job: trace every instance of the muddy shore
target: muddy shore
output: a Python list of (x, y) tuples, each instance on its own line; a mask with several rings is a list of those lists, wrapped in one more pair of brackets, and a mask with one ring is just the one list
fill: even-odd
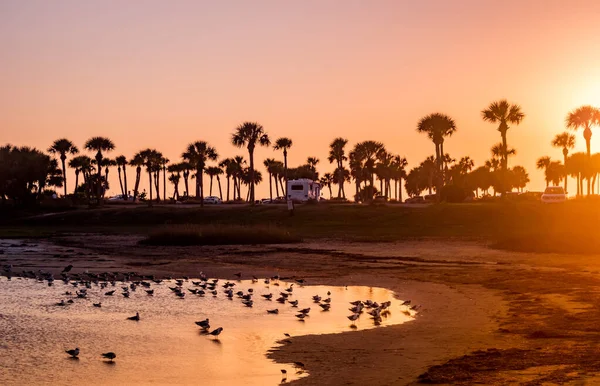
[(136, 271), (141, 273), (174, 276), (206, 274), (213, 277), (233, 278), (233, 274), (241, 271), (245, 277), (278, 275), (302, 277), (310, 284), (363, 285), (390, 288), (402, 298), (423, 306), (415, 321), (400, 325), (372, 330), (329, 335), (294, 337), (291, 342), (268, 353), (269, 357), (280, 362), (303, 361), (311, 376), (298, 380), (297, 384), (369, 384), (392, 385), (422, 382), (456, 384), (529, 384), (594, 382), (600, 367), (597, 350), (600, 339), (600, 261), (597, 256), (539, 254), (496, 251), (480, 243), (448, 240), (432, 240), (391, 243), (343, 243), (332, 240), (311, 240), (299, 245), (226, 247), (144, 247), (138, 245), (139, 237), (78, 234), (42, 240), (5, 240), (0, 243), (0, 264), (12, 263), (15, 271), (40, 269), (60, 271), (66, 264), (74, 264), (74, 272), (91, 271)]

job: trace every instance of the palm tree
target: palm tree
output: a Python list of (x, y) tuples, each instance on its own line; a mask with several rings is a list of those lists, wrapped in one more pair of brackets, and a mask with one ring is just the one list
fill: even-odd
[(508, 159), (507, 132), (509, 128), (509, 124), (519, 125), (525, 117), (525, 114), (521, 111), (521, 107), (516, 104), (511, 104), (506, 100), (505, 99), (495, 102), (493, 102), (485, 109), (481, 113), (484, 121), (494, 123), (499, 123), (498, 130), (501, 135), (503, 152), (501, 162), (505, 180), (507, 178), (508, 164)]
[(554, 186), (558, 186), (563, 178), (565, 178), (565, 166), (559, 161), (551, 161), (548, 165), (545, 171), (545, 176), (547, 180), (551, 182)]
[(330, 201), (332, 197), (332, 191), (331, 186), (335, 181), (335, 180), (334, 176), (330, 173), (326, 173), (321, 177), (320, 182), (322, 186), (327, 186), (329, 190), (330, 196)]
[(102, 205), (102, 200), (100, 199), (102, 194), (102, 186), (101, 182), (102, 178), (102, 168), (101, 168), (103, 156), (103, 151), (105, 152), (112, 151), (115, 147), (114, 143), (110, 139), (103, 137), (92, 137), (86, 142), (84, 146), (87, 150), (96, 152), (95, 159), (96, 163), (98, 166), (96, 184), (96, 193), (99, 205)]
[(546, 186), (547, 187), (548, 187), (550, 182), (548, 174), (548, 168), (551, 162), (551, 158), (549, 156), (546, 156), (539, 158), (536, 163), (536, 165), (537, 169), (543, 169), (545, 174)]
[(152, 176), (160, 166), (159, 167), (162, 156), (161, 153), (153, 149), (146, 149), (138, 153), (144, 160), (144, 164), (148, 173), (149, 181), (149, 205), (152, 206), (153, 195), (152, 197), (153, 185)]
[(287, 170), (288, 169), (287, 162), (287, 150), (293, 145), (292, 140), (286, 137), (278, 138), (275, 142), (274, 149), (277, 150), (283, 150), (284, 160), (284, 174), (285, 188), (284, 193), (287, 200), (288, 193), (287, 195), (287, 183), (288, 179)]
[(233, 170), (232, 166), (234, 161), (230, 158), (229, 158), (222, 160), (219, 164), (219, 168), (224, 169), (227, 181), (226, 198), (227, 201), (229, 201), (230, 193), (230, 178), (231, 178), (233, 174)]
[[(118, 167), (118, 175), (121, 189), (123, 197), (127, 200), (128, 198), (127, 184), (126, 171), (126, 165), (129, 163), (124, 155), (121, 155), (117, 157), (116, 156), (115, 160)], [(123, 173), (124, 185), (121, 176), (121, 171), (122, 169)]]
[(167, 166), (170, 162), (170, 160), (165, 157), (161, 157), (160, 162), (160, 166), (162, 167), (163, 175), (163, 198), (166, 202), (167, 199), (166, 190), (166, 183), (167, 179), (166, 174), (167, 170)]
[(67, 153), (72, 154), (76, 154), (79, 152), (78, 148), (69, 140), (64, 138), (56, 140), (48, 150), (52, 154), (59, 154), (62, 164), (64, 196), (68, 195), (67, 194), (67, 190), (66, 167), (65, 162), (67, 157)]
[(109, 185), (108, 179), (109, 173), (109, 168), (117, 165), (116, 161), (114, 159), (104, 158), (102, 160), (102, 165), (105, 169), (105, 183), (106, 185), (104, 191), (104, 195), (108, 189)]
[(189, 179), (190, 173), (193, 168), (189, 162), (184, 162), (180, 163), (182, 171), (182, 175), (184, 179), (185, 191), (185, 198), (189, 197)]
[(184, 162), (179, 162), (181, 163), (172, 164), (167, 167), (168, 172), (171, 173), (168, 179), (174, 186), (173, 199), (178, 200), (180, 196), (179, 193), (179, 184), (181, 177), (181, 173), (185, 168)]
[(527, 173), (525, 168), (521, 166), (514, 166), (510, 171), (510, 185), (515, 188), (522, 192), (523, 189), (530, 180)]
[(562, 149), (564, 160), (565, 169), (564, 188), (565, 192), (567, 192), (567, 175), (566, 170), (567, 160), (569, 152), (569, 149), (573, 149), (575, 145), (575, 136), (567, 132), (565, 132), (556, 135), (552, 142), (552, 146), (557, 147)]
[[(236, 156), (232, 158), (232, 163), (231, 167), (232, 175), (234, 186), (234, 200), (241, 200), (241, 186), (243, 178), (243, 174), (245, 169), (246, 162), (242, 156)], [(237, 193), (237, 199), (236, 196), (236, 191)]]
[(336, 169), (335, 175), (337, 179), (338, 189), (338, 198), (345, 198), (345, 193), (343, 188), (345, 179), (343, 172), (340, 171), (344, 169), (343, 162), (349, 160), (345, 154), (345, 147), (349, 140), (339, 137), (333, 140), (329, 146), (330, 147), (328, 159), (329, 163), (336, 163)]
[(88, 177), (92, 167), (91, 158), (85, 155), (81, 155), (75, 157), (70, 160), (68, 165), (75, 170), (75, 187), (73, 195), (77, 193), (78, 184), (79, 180), (79, 174), (83, 172), (84, 180), (87, 182)]
[[(417, 131), (421, 133), (426, 133), (433, 142), (435, 146), (435, 157), (437, 168), (436, 191), (440, 192), (444, 181), (443, 172), (443, 159), (444, 155), (443, 144), (446, 136), (451, 136), (456, 130), (456, 125), (453, 119), (447, 115), (439, 113), (433, 113), (422, 118), (417, 125)], [(440, 199), (439, 193), (437, 199)]]
[(393, 159), (392, 166), (392, 172), (393, 178), (395, 182), (395, 199), (400, 202), (402, 202), (402, 179), (406, 177), (406, 173), (405, 168), (408, 164), (407, 159), (399, 155), (395, 155)]
[(200, 203), (202, 207), (204, 204), (203, 181), (203, 175), (206, 163), (209, 160), (217, 161), (218, 156), (215, 148), (210, 146), (205, 141), (198, 141), (188, 145), (187, 151), (183, 153), (182, 157), (195, 167), (196, 173), (196, 196), (200, 198)]
[[(575, 130), (580, 128), (584, 128), (583, 136), (586, 142), (587, 156), (591, 159), (591, 151), (590, 142), (592, 135), (591, 127), (595, 125), (600, 125), (600, 109), (589, 105), (585, 105), (578, 108), (569, 113), (566, 118), (566, 124), (568, 128)], [(588, 175), (587, 184), (587, 194), (590, 195), (590, 179)]]
[[(268, 158), (263, 161), (263, 164), (267, 170), (267, 171), (269, 175), (269, 184), (270, 200), (273, 200), (273, 196), (272, 181), (275, 171), (274, 169), (276, 160), (271, 158)], [(277, 185), (277, 180), (276, 183)]]
[(134, 201), (137, 199), (139, 190), (139, 185), (141, 177), (141, 170), (145, 163), (144, 156), (140, 153), (142, 152), (137, 152), (134, 156), (129, 162), (130, 165), (136, 167), (136, 178), (134, 188), (134, 192), (133, 197)]
[(212, 197), (213, 177), (216, 177), (219, 187), (220, 197), (222, 200), (222, 194), (220, 182), (220, 175), (223, 174), (223, 170), (219, 167), (215, 166), (210, 167), (206, 168), (206, 172), (208, 176), (209, 174), (210, 180), (210, 194)]
[(260, 124), (253, 122), (245, 122), (237, 127), (232, 136), (232, 141), (233, 145), (240, 148), (246, 145), (249, 155), (249, 179), (250, 199), (253, 205), (255, 204), (255, 189), (254, 189), (256, 178), (255, 179), (254, 156), (254, 151), (257, 144), (264, 146), (270, 146), (270, 140), (264, 129)]

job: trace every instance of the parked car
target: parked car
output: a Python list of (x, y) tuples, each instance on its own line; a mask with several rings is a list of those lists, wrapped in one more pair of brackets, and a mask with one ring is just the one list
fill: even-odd
[(423, 200), (426, 202), (436, 202), (437, 200), (437, 194), (428, 194), (423, 197)]
[(204, 204), (221, 204), (222, 202), (220, 198), (215, 196), (209, 196), (204, 198)]
[(541, 201), (544, 203), (561, 203), (566, 201), (567, 196), (563, 188), (564, 187), (550, 186), (545, 189), (545, 190), (541, 197)]
[(126, 198), (124, 195), (117, 195), (108, 198), (107, 201), (111, 202), (118, 201), (134, 201), (133, 195)]
[(414, 196), (416, 197), (412, 197), (405, 200), (405, 203), (410, 204), (416, 204), (425, 203), (425, 201), (423, 197), (421, 196)]

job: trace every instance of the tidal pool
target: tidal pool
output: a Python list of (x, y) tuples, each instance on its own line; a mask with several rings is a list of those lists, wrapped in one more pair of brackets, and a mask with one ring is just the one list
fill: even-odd
[[(166, 280), (159, 284), (151, 283), (155, 294), (149, 297), (142, 286), (125, 299), (120, 288), (129, 284), (118, 282), (105, 288), (92, 284), (87, 297), (82, 299), (75, 297), (76, 288), (57, 279), (50, 288), (47, 283), (33, 279), (0, 277), (0, 385), (51, 384), (147, 384), (276, 385), (282, 382), (281, 369), (286, 369), (288, 382), (308, 373), (301, 374), (290, 364), (279, 364), (267, 359), (266, 353), (288, 335), (323, 334), (365, 329), (402, 323), (412, 319), (415, 314), (387, 289), (370, 287), (301, 286), (294, 284), (290, 300), (298, 300), (298, 308), (275, 301), (279, 293), (290, 287), (291, 282), (234, 281), (233, 292), (254, 290), (253, 307), (246, 307), (237, 296), (228, 300), (222, 286), (227, 280), (219, 280), (216, 297), (208, 293), (203, 297), (190, 293), (187, 289), (196, 289), (192, 279), (183, 283), (184, 299), (178, 298), (170, 288), (176, 286), (175, 280)], [(377, 327), (365, 311), (352, 327), (349, 319), (351, 302), (357, 300), (390, 301), (389, 313)], [(217, 341), (205, 333), (193, 322), (210, 318), (211, 330), (222, 326), (224, 330)], [(331, 309), (325, 312), (312, 298), (315, 294), (331, 300)], [(113, 364), (102, 359), (100, 353), (114, 351), (117, 356)], [(301, 322), (296, 316), (301, 308), (311, 307), (310, 315)], [(64, 351), (76, 347), (80, 349), (79, 359), (71, 359)], [(73, 299), (73, 303), (66, 306), (55, 305), (62, 300)], [(140, 313), (140, 321), (126, 320), (136, 312)], [(273, 300), (269, 301), (259, 295), (273, 293)], [(106, 291), (116, 290), (114, 296), (105, 296)], [(280, 314), (267, 314), (271, 309), (278, 309)], [(65, 295), (66, 290), (72, 292), (72, 296)], [(99, 301), (102, 307), (93, 307)]]

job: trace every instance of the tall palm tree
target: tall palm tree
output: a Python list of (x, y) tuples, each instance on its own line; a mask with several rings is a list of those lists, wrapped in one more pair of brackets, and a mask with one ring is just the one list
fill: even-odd
[[(269, 175), (269, 186), (270, 200), (273, 200), (273, 194), (272, 183), (273, 177), (275, 173), (274, 167), (275, 167), (276, 160), (271, 158), (268, 158), (263, 161), (263, 165), (264, 165)], [(276, 183), (277, 185), (277, 180)]]
[(545, 174), (546, 187), (548, 187), (550, 182), (550, 180), (548, 174), (548, 168), (551, 162), (551, 158), (548, 156), (545, 156), (541, 157), (537, 160), (536, 165), (537, 169), (543, 169)]
[(149, 180), (149, 205), (152, 206), (153, 196), (152, 194), (153, 190), (153, 182), (152, 177), (153, 175), (159, 167), (162, 156), (161, 153), (154, 149), (145, 149), (138, 153), (143, 158)]
[(133, 201), (137, 200), (139, 189), (139, 182), (140, 184), (142, 166), (146, 165), (145, 164), (145, 161), (144, 156), (141, 152), (137, 152), (134, 156), (129, 162), (130, 165), (135, 167), (136, 169), (136, 178), (134, 188)]
[[(121, 190), (123, 196), (127, 201), (128, 197), (127, 185), (126, 170), (126, 165), (129, 163), (124, 155), (120, 155), (115, 158), (116, 163), (118, 167), (118, 174)], [(123, 171), (123, 175), (124, 185), (121, 176), (121, 171)]]
[(109, 185), (108, 179), (109, 173), (109, 168), (117, 165), (116, 161), (113, 159), (107, 158), (103, 158), (102, 163), (102, 165), (105, 169), (105, 180), (106, 188), (104, 191), (105, 194), (108, 189)]
[(219, 167), (225, 171), (225, 175), (227, 180), (226, 199), (226, 201), (229, 201), (230, 193), (230, 180), (233, 174), (233, 167), (232, 169), (233, 160), (230, 158), (228, 158), (223, 160), (219, 163)]
[(293, 145), (292, 140), (286, 137), (281, 137), (275, 141), (274, 148), (276, 150), (283, 150), (284, 162), (284, 179), (285, 183), (284, 194), (287, 200), (287, 186), (288, 176), (287, 169), (288, 171), (287, 160), (287, 153), (288, 149)]
[(436, 190), (438, 194), (437, 200), (441, 199), (439, 193), (442, 187), (444, 180), (443, 173), (444, 155), (445, 155), (443, 147), (445, 137), (450, 136), (456, 131), (456, 125), (454, 120), (447, 115), (439, 113), (434, 113), (424, 117), (418, 122), (417, 131), (421, 133), (426, 133), (435, 145), (435, 158), (437, 167)]
[(184, 162), (174, 164), (170, 164), (167, 168), (168, 172), (171, 173), (168, 179), (174, 186), (173, 199), (178, 200), (180, 196), (179, 193), (179, 183), (181, 178), (181, 174), (185, 167)]
[[(232, 158), (232, 175), (234, 186), (234, 200), (241, 200), (241, 186), (243, 178), (246, 162), (242, 156), (236, 156)], [(237, 191), (237, 197), (235, 196)]]
[(222, 200), (222, 193), (220, 183), (220, 177), (223, 173), (223, 171), (220, 167), (216, 166), (214, 166), (206, 168), (206, 172), (208, 176), (209, 174), (210, 180), (210, 194), (212, 197), (213, 178), (216, 176), (219, 187), (220, 197)]
[(55, 140), (51, 147), (47, 150), (52, 154), (59, 154), (61, 159), (62, 167), (64, 195), (65, 197), (67, 194), (67, 190), (66, 167), (66, 162), (67, 154), (76, 154), (79, 152), (78, 148), (69, 140), (64, 138), (62, 139)]
[[(592, 135), (591, 127), (595, 125), (600, 125), (600, 109), (589, 105), (585, 105), (578, 108), (569, 113), (566, 118), (566, 124), (568, 128), (575, 130), (580, 128), (584, 128), (583, 135), (586, 142), (587, 157), (591, 159), (591, 150), (590, 143)], [(588, 175), (587, 182), (587, 194), (590, 195), (590, 179)]]
[(103, 153), (104, 152), (112, 151), (115, 147), (114, 143), (110, 139), (103, 137), (92, 137), (86, 142), (84, 146), (87, 150), (91, 151), (96, 152), (95, 157), (95, 161), (98, 166), (96, 182), (96, 193), (99, 205), (102, 205), (101, 194), (102, 196), (102, 168), (99, 166), (102, 165)]
[(75, 185), (74, 194), (76, 194), (79, 183), (79, 174), (83, 172), (84, 179), (87, 183), (87, 179), (92, 168), (91, 158), (85, 155), (81, 155), (73, 158), (69, 161), (69, 166), (75, 170)]
[(575, 136), (567, 132), (565, 132), (556, 135), (552, 142), (552, 146), (557, 147), (562, 149), (564, 160), (565, 170), (564, 187), (565, 192), (567, 192), (567, 176), (566, 167), (569, 150), (574, 148), (575, 144)]
[(343, 189), (344, 181), (344, 172), (336, 172), (343, 170), (344, 167), (343, 162), (349, 160), (345, 154), (345, 147), (349, 141), (344, 138), (338, 137), (331, 142), (329, 146), (330, 147), (328, 159), (329, 163), (336, 163), (336, 171), (335, 175), (337, 179), (338, 189), (338, 198), (345, 198), (345, 193)]
[(188, 162), (184, 161), (180, 163), (182, 172), (182, 175), (184, 179), (185, 193), (185, 198), (189, 197), (189, 181), (190, 173), (193, 168), (191, 164)]
[(330, 201), (332, 198), (332, 191), (331, 186), (335, 181), (335, 180), (334, 176), (330, 173), (326, 173), (321, 177), (320, 182), (322, 186), (327, 186), (329, 190), (330, 196)]
[(516, 104), (511, 104), (505, 99), (499, 101), (493, 102), (485, 109), (481, 112), (483, 121), (499, 124), (498, 129), (501, 135), (503, 152), (501, 162), (505, 181), (507, 177), (508, 167), (508, 157), (507, 132), (510, 127), (509, 124), (519, 125), (525, 117), (525, 115), (522, 111), (520, 106)]
[(399, 155), (395, 155), (393, 159), (392, 167), (393, 169), (393, 178), (395, 182), (395, 199), (400, 202), (402, 202), (402, 179), (406, 177), (406, 173), (405, 169), (408, 164), (407, 159)]
[(249, 154), (249, 179), (250, 199), (253, 205), (255, 204), (255, 190), (254, 188), (256, 180), (255, 176), (254, 159), (254, 151), (257, 144), (263, 146), (270, 146), (270, 140), (268, 135), (260, 124), (253, 122), (245, 122), (237, 127), (232, 136), (232, 142), (234, 146), (242, 148), (241, 147), (246, 146)]
[(183, 153), (182, 157), (195, 167), (196, 173), (196, 196), (200, 198), (200, 202), (201, 206), (204, 206), (203, 178), (203, 174), (208, 160), (217, 161), (218, 155), (215, 148), (210, 146), (204, 141), (198, 141), (188, 145), (187, 150)]

